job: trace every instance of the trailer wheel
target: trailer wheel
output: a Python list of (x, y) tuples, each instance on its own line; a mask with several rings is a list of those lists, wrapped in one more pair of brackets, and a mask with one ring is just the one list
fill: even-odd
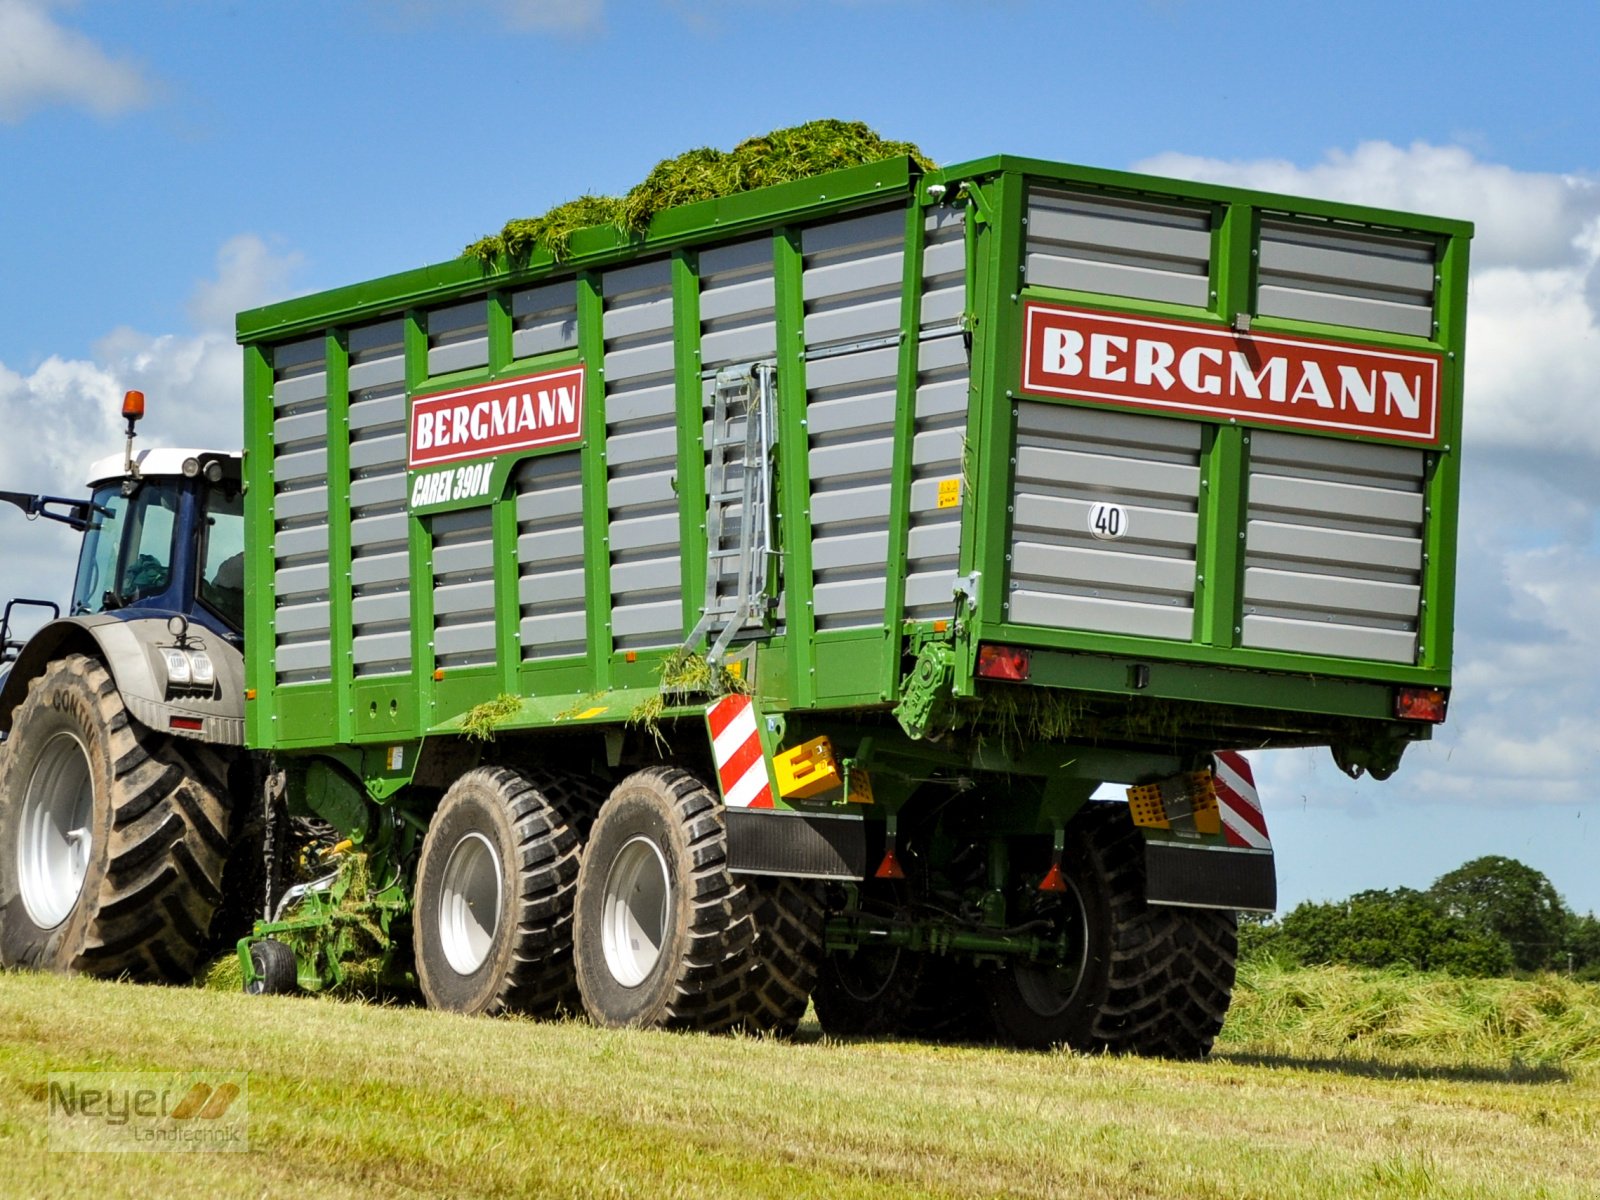
[(252, 995), (292, 994), (298, 990), (298, 969), (296, 956), (292, 948), (282, 942), (270, 939), (251, 943), (249, 951), (251, 962), (256, 978), (245, 986), (245, 993)]
[(899, 947), (865, 945), (852, 951), (832, 951), (824, 961), (813, 997), (818, 1020), (824, 1033), (834, 1037), (867, 1037), (888, 1034), (900, 1029), (903, 1017), (915, 997), (925, 956)]
[(75, 653), (48, 665), (17, 710), (0, 768), (0, 964), (165, 982), (188, 981), (209, 944), (213, 914), (222, 900), (222, 870), (228, 855), (230, 818), (224, 781), (208, 748), (159, 735), (133, 722), (103, 663)]
[(743, 884), (752, 897), (753, 947), (754, 962), (744, 990), (745, 1012), (740, 1025), (749, 1032), (784, 1037), (792, 1036), (804, 1015), (818, 981), (824, 942), (824, 915), (817, 886), (806, 881), (774, 877), (750, 877)]
[(577, 1009), (572, 959), (572, 914), (580, 854), (581, 790), (553, 777), (501, 767), (483, 767), (465, 773), (449, 788), (430, 823), (419, 858), (413, 912), (418, 981), (429, 1007), (473, 1014), (492, 1014), (511, 1009), (542, 1017)]
[(1035, 894), (1038, 915), (1066, 934), (1068, 952), (1061, 964), (1047, 967), (1018, 961), (992, 975), (990, 993), (996, 1028), (1003, 1041), (1032, 1049), (1062, 1044), (1084, 1051), (1128, 1052), (1191, 1059), (1206, 1055), (1222, 1025), (1231, 994), (1237, 949), (1234, 913), (1224, 911), (1150, 906), (1144, 900), (1143, 842), (1123, 806), (1093, 804), (1070, 825), (1063, 869), (1069, 889), (1063, 894)]
[(578, 880), (575, 950), (578, 983), (586, 1010), (595, 1023), (609, 1027), (633, 1026), (721, 1031), (735, 1027), (751, 1012), (747, 994), (759, 969), (749, 891), (726, 870), (726, 832), (719, 801), (698, 778), (676, 767), (651, 767), (623, 779), (606, 802), (595, 822)]
[(995, 1033), (988, 996), (983, 985), (984, 976), (978, 967), (968, 959), (922, 953), (916, 986), (897, 1023), (898, 1030), (911, 1036), (946, 1041), (973, 1042), (993, 1042)]

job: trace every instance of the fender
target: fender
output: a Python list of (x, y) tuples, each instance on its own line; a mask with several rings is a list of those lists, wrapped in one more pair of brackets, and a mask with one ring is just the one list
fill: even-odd
[(215, 667), (216, 684), (210, 694), (169, 690), (161, 649), (176, 646), (166, 623), (170, 613), (129, 619), (110, 613), (58, 619), (44, 626), (25, 645), (0, 689), (0, 734), (10, 733), (14, 711), (20, 705), (32, 680), (43, 673), (50, 662), (71, 653), (91, 654), (105, 663), (132, 717), (153, 730), (214, 745), (239, 746), (244, 745), (244, 665), (242, 652), (223, 637), (192, 623), (187, 638), (189, 648), (205, 651)]

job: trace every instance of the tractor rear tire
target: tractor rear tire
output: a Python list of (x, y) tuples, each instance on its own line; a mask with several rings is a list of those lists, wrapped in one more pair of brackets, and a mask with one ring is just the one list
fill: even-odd
[(1032, 1049), (1064, 1044), (1080, 1051), (1108, 1051), (1187, 1059), (1206, 1056), (1222, 1026), (1231, 996), (1237, 951), (1235, 915), (1230, 911), (1147, 905), (1142, 838), (1122, 805), (1091, 803), (1070, 826), (1062, 870), (1069, 887), (1053, 904), (1042, 897), (1040, 911), (1067, 928), (1072, 952), (1063, 966), (1047, 967), (1018, 962), (993, 974), (989, 991), (997, 1031), (1004, 1042)]
[(106, 667), (94, 658), (75, 653), (55, 661), (33, 682), (17, 711), (0, 765), (0, 965), (164, 982), (188, 981), (211, 944), (212, 917), (223, 898), (222, 878), (231, 843), (224, 768), (210, 747), (158, 734), (132, 721)]
[(418, 982), (430, 1007), (476, 1015), (515, 1011), (543, 1017), (578, 1010), (572, 955), (572, 922), (584, 819), (582, 789), (556, 777), (498, 767), (480, 767), (460, 776), (446, 793), (430, 823), (419, 859), (413, 915)]
[(586, 1012), (596, 1024), (607, 1027), (646, 1027), (721, 1032), (740, 1026), (753, 1013), (749, 993), (761, 976), (751, 888), (728, 872), (726, 830), (720, 802), (701, 780), (677, 767), (658, 766), (636, 772), (617, 785), (596, 819), (578, 877), (575, 948), (578, 983)]

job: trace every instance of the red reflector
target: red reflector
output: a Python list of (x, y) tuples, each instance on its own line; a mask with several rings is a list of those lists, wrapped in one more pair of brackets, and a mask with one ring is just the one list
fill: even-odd
[(976, 672), (981, 677), (1025, 682), (1029, 677), (1031, 666), (1031, 651), (1019, 648), (984, 644), (979, 647)]
[(198, 718), (174, 716), (169, 719), (169, 728), (191, 731), (201, 731), (203, 727), (203, 720)]
[(1434, 723), (1445, 722), (1448, 703), (1448, 691), (1436, 688), (1401, 687), (1396, 694), (1396, 714), (1398, 718)]
[(1057, 863), (1051, 866), (1049, 871), (1039, 885), (1038, 890), (1044, 892), (1063, 893), (1067, 888), (1059, 864)]
[(889, 848), (875, 873), (875, 878), (886, 879), (904, 879), (905, 875), (896, 858), (893, 848)]

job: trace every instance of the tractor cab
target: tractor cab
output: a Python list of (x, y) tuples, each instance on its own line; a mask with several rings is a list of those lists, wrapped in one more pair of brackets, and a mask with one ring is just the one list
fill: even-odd
[(116, 457), (97, 464), (91, 479), (90, 516), (85, 529), (69, 610), (74, 617), (111, 612), (131, 618), (175, 614), (237, 643), (243, 636), (243, 513), (239, 455), (183, 449), (159, 449), (142, 452), (132, 459), (132, 475)]

